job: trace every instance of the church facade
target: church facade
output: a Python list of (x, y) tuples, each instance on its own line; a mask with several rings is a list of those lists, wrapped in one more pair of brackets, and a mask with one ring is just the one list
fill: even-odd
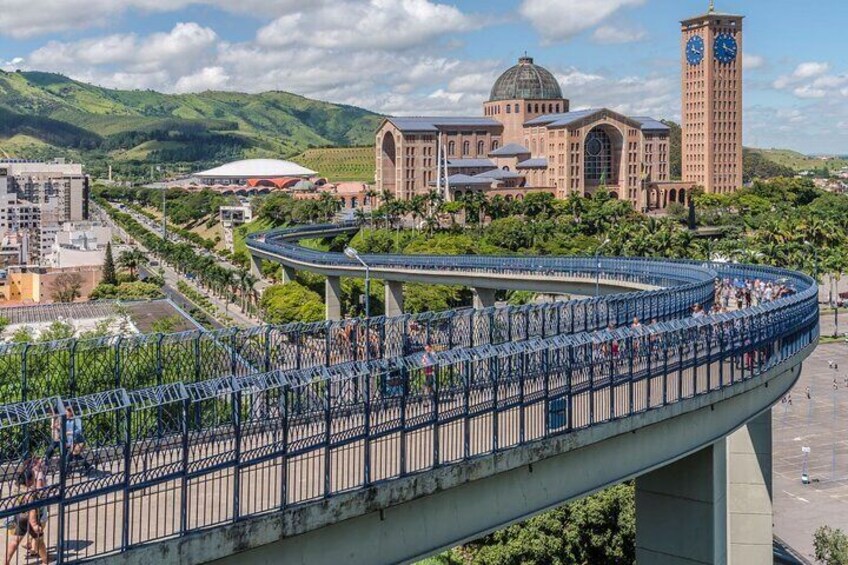
[(378, 192), (386, 191), (404, 200), (440, 187), (451, 200), (476, 192), (519, 199), (530, 192), (548, 192), (561, 199), (574, 194), (590, 196), (604, 186), (613, 197), (630, 202), (638, 211), (664, 208), (673, 202), (686, 203), (693, 188), (700, 187), (709, 192), (728, 192), (741, 186), (742, 70), (740, 46), (742, 17), (716, 13), (712, 7), (707, 14), (682, 21), (682, 142), (683, 180), (670, 180), (670, 128), (655, 118), (643, 116), (626, 116), (606, 108), (572, 110), (554, 75), (525, 56), (497, 79), (479, 117), (386, 117), (376, 132), (376, 180)]

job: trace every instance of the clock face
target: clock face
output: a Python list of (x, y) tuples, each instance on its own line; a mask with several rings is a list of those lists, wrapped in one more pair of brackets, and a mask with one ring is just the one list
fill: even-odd
[(721, 63), (726, 64), (731, 62), (736, 58), (738, 47), (736, 40), (729, 34), (724, 33), (717, 35), (714, 45), (715, 59)]
[(695, 35), (690, 38), (687, 44), (686, 51), (686, 57), (689, 64), (693, 66), (699, 65), (702, 61), (704, 56), (705, 46), (703, 38), (701, 36)]

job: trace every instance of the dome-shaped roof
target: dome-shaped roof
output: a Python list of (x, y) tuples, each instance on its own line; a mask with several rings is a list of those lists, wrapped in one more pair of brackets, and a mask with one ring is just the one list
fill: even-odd
[(306, 177), (316, 174), (316, 172), (292, 162), (274, 159), (248, 159), (229, 163), (216, 168), (194, 174), (194, 176), (201, 178), (225, 179), (232, 178), (268, 178), (295, 177)]
[(554, 75), (544, 68), (534, 64), (533, 58), (525, 56), (519, 59), (518, 64), (510, 68), (497, 79), (491, 91), (490, 101), (523, 99), (524, 100), (547, 100), (563, 98), (560, 86)]

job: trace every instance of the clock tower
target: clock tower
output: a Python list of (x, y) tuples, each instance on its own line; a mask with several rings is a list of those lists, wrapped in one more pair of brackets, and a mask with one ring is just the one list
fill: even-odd
[(730, 193), (742, 187), (742, 131), (743, 119), (742, 16), (726, 14), (715, 11), (712, 2), (706, 14), (682, 21), (682, 109), (682, 180), (704, 188), (706, 193)]

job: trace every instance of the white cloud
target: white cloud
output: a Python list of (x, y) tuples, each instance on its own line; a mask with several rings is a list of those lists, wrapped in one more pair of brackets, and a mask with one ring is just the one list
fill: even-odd
[(225, 69), (219, 66), (213, 67), (206, 67), (195, 73), (181, 77), (177, 80), (174, 89), (177, 93), (198, 92), (210, 90), (221, 90), (228, 86), (230, 78)]
[(71, 42), (52, 41), (33, 52), (25, 60), (29, 68), (59, 72), (107, 86), (119, 88), (172, 88), (175, 81), (181, 76), (194, 73), (216, 54), (219, 39), (213, 29), (191, 22), (177, 24), (168, 32), (156, 33), (143, 37), (133, 34), (117, 34)]
[(646, 38), (648, 33), (644, 30), (639, 28), (621, 28), (609, 25), (604, 25), (597, 28), (592, 35), (594, 41), (603, 44), (617, 44), (637, 42)]
[(743, 66), (744, 70), (754, 70), (762, 68), (765, 64), (765, 57), (757, 55), (748, 53), (743, 53)]
[(566, 41), (586, 30), (590, 29), (599, 24), (614, 13), (624, 7), (642, 5), (645, 0), (523, 0), (519, 8), (519, 13), (532, 23), (546, 41), (551, 42)]
[(272, 18), (296, 10), (312, 9), (331, 4), (333, 0), (310, 0), (306, 2), (297, 0), (96, 0), (3, 0), (0, 12), (0, 34), (15, 37), (30, 37), (70, 30), (112, 25), (115, 19), (132, 10), (147, 12), (173, 12), (194, 4), (203, 4), (231, 12)]
[(258, 31), (257, 38), (259, 44), (267, 46), (307, 45), (318, 48), (337, 49), (403, 49), (418, 46), (427, 41), (451, 33), (465, 31), (476, 27), (480, 24), (455, 7), (426, 0), (370, 0), (366, 2), (346, 0), (312, 10), (284, 15)]
[(806, 62), (798, 65), (793, 73), (793, 76), (800, 79), (809, 78), (821, 75), (827, 72), (831, 68), (828, 62)]
[(823, 98), (827, 96), (827, 91), (821, 88), (817, 88), (811, 85), (803, 85), (805, 86), (798, 87), (793, 90), (793, 92), (797, 97), (802, 98)]

